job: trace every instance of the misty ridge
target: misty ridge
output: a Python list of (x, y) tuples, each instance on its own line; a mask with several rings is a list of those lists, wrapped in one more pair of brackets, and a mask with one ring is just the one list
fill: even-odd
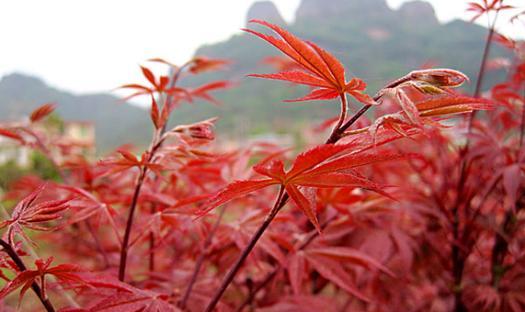
[[(349, 76), (360, 76), (368, 85), (367, 91), (372, 93), (393, 78), (401, 76), (412, 70), (428, 64), (438, 67), (456, 68), (473, 78), (478, 69), (487, 29), (458, 19), (445, 24), (439, 22), (431, 5), (422, 1), (414, 1), (403, 4), (397, 11), (389, 8), (385, 0), (302, 0), (293, 23), (287, 24), (271, 1), (256, 2), (247, 13), (246, 21), (253, 19), (263, 19), (283, 26), (300, 37), (317, 42), (340, 59), (349, 70)], [(301, 87), (291, 89), (281, 84), (248, 78), (246, 74), (271, 72), (272, 68), (260, 62), (267, 55), (278, 55), (273, 49), (252, 36), (239, 32), (226, 41), (203, 46), (196, 51), (196, 55), (234, 60), (226, 70), (185, 80), (191, 85), (197, 85), (213, 79), (223, 79), (235, 81), (236, 86), (217, 95), (222, 105), (215, 106), (197, 101), (192, 104), (184, 104), (176, 113), (173, 122), (188, 123), (216, 116), (220, 117), (217, 126), (223, 139), (245, 137), (285, 129), (298, 129), (307, 122), (321, 121), (337, 114), (337, 107), (330, 105), (311, 105), (307, 103), (282, 103), (282, 98), (293, 98), (305, 92)], [(49, 87), (43, 80), (15, 73), (3, 77), (0, 81), (0, 120), (12, 120), (22, 118), (44, 102), (54, 102), (58, 104), (57, 113), (66, 120), (93, 121), (96, 131), (97, 151), (102, 154), (125, 141), (143, 147), (150, 138), (150, 121), (143, 109), (120, 101), (119, 97), (109, 94), (94, 94), (76, 95)], [(505, 78), (505, 71), (489, 71), (485, 84), (490, 85)], [(509, 57), (508, 52), (496, 44), (491, 51), (491, 58)], [(470, 92), (473, 86), (467, 84), (465, 91)]]

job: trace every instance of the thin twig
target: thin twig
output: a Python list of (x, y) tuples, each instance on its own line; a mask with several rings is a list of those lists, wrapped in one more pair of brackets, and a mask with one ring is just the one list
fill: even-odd
[[(274, 269), (269, 273), (267, 275), (255, 288), (252, 288), (248, 295), (243, 302), (238, 308), (237, 306), (236, 312), (240, 312), (247, 306), (252, 302), (256, 294), (266, 286), (277, 274), (282, 268), (281, 263), (278, 263)], [(311, 230), (307, 235), (303, 242), (299, 246), (296, 251), (304, 250), (307, 247), (319, 236), (319, 231), (315, 230)], [(336, 218), (335, 215), (327, 220), (321, 225), (321, 229), (323, 230), (331, 224)]]
[[(150, 273), (155, 271), (155, 234), (152, 230), (149, 234), (149, 263), (148, 268)], [(156, 213), (156, 205), (153, 203), (151, 206), (150, 214), (153, 215)]]
[[(134, 215), (143, 183), (148, 172), (148, 168), (144, 165), (141, 169), (136, 183), (132, 200), (130, 206), (123, 240), (121, 248), (119, 268), (119, 280), (124, 281), (127, 263), (127, 259), (129, 247), (129, 242), (132, 230)], [(149, 153), (148, 161), (152, 161), (154, 158), (156, 153), (161, 147), (164, 140), (163, 135), (166, 131), (167, 120), (163, 127), (154, 131), (152, 142), (148, 151)], [(176, 70), (170, 82), (169, 89), (174, 88), (180, 76), (182, 71), (191, 62), (188, 62)], [(164, 105), (168, 105), (172, 100), (172, 94), (167, 95)]]
[(334, 136), (336, 132), (340, 131), (341, 128), (346, 118), (347, 112), (348, 107), (346, 94), (341, 94), (340, 97), (341, 106), (341, 110), (339, 118), (337, 123), (333, 129), (332, 133), (331, 133), (330, 137)]
[[(239, 270), (245, 260), (259, 239), (268, 227), (275, 216), (282, 208), (288, 202), (289, 196), (287, 192), (283, 192), (283, 187), (281, 186), (279, 196), (274, 207), (251, 239), (249, 243), (242, 252), (234, 265), (230, 270), (223, 281), (219, 289), (217, 290), (205, 311), (210, 312), (214, 309), (221, 297)], [(335, 129), (330, 136), (325, 142), (325, 144), (334, 144), (342, 138), (344, 131), (350, 127), (367, 111), (373, 106), (371, 105), (365, 105), (345, 123), (340, 127)], [(383, 88), (393, 88), (402, 84), (403, 83), (412, 79), (411, 75), (409, 74), (388, 84)], [(383, 95), (381, 90), (372, 99), (377, 102)]]
[[(0, 245), (13, 261), (21, 272), (27, 271), (27, 268), (12, 246), (6, 242), (2, 239), (0, 239)], [(33, 282), (31, 287), (45, 308), (49, 312), (56, 312), (54, 307), (47, 297), (45, 297), (42, 290), (37, 282)]]
[(118, 277), (120, 281), (124, 281), (127, 262), (127, 259), (129, 244), (133, 222), (133, 218), (142, 186), (147, 172), (147, 167), (143, 166), (141, 169), (135, 185), (135, 188), (130, 207), (128, 214), (127, 222), (122, 244), (120, 256), (119, 271)]
[(205, 310), (207, 312), (212, 312), (225, 291), (228, 287), (246, 259), (256, 244), (259, 239), (263, 234), (282, 207), (286, 204), (288, 197), (284, 191), (284, 187), (281, 186), (277, 198), (273, 207), (261, 225), (253, 236), (248, 244), (242, 252), (240, 256), (227, 274), (218, 290), (217, 290), (212, 299)]

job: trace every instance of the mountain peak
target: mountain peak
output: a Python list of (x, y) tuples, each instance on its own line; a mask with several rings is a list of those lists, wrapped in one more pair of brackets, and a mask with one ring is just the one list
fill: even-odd
[(399, 10), (400, 14), (405, 18), (415, 22), (420, 22), (436, 24), (439, 22), (437, 18), (433, 7), (430, 3), (423, 1), (418, 0), (414, 0), (409, 2), (403, 3)]
[(257, 1), (248, 9), (246, 20), (246, 24), (253, 19), (259, 19), (267, 21), (274, 24), (283, 25), (287, 25), (274, 3), (270, 1)]
[(296, 13), (296, 19), (322, 18), (326, 18), (326, 16), (337, 16), (351, 12), (361, 14), (364, 12), (380, 12), (391, 11), (385, 0), (302, 0), (300, 5)]
[(12, 73), (1, 77), (0, 82), (0, 86), (4, 86), (7, 88), (16, 88), (17, 86), (40, 87), (46, 87), (45, 83), (40, 79), (36, 77), (25, 74), (19, 73)]

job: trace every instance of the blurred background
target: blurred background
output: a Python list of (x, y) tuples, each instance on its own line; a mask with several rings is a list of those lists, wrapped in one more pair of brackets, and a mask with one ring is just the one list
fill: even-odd
[[(339, 111), (337, 105), (310, 103), (282, 103), (282, 99), (289, 99), (305, 93), (303, 89), (245, 77), (248, 73), (267, 73), (275, 70), (262, 59), (277, 52), (256, 38), (241, 31), (249, 19), (260, 18), (281, 25), (303, 38), (315, 41), (343, 61), (348, 71), (346, 76), (357, 76), (369, 84), (368, 92), (373, 93), (385, 83), (414, 69), (426, 67), (448, 67), (461, 70), (474, 79), (478, 69), (487, 32), (485, 18), (470, 24), (471, 15), (465, 11), (468, 1), (456, 0), (411, 1), (395, 0), (284, 0), (264, 1), (242, 0), (216, 1), (209, 0), (177, 1), (122, 1), (20, 0), (0, 2), (0, 124), (16, 124), (35, 108), (46, 102), (58, 103), (57, 125), (66, 140), (72, 140), (87, 147), (86, 153), (101, 155), (124, 143), (143, 147), (151, 137), (150, 115), (146, 112), (148, 99), (124, 103), (120, 99), (126, 94), (114, 89), (126, 83), (145, 83), (139, 68), (149, 58), (160, 57), (180, 65), (196, 55), (229, 59), (231, 63), (226, 70), (183, 80), (189, 85), (197, 85), (215, 79), (233, 80), (237, 87), (219, 93), (220, 107), (198, 102), (185, 105), (175, 112), (173, 123), (187, 123), (218, 116), (218, 139), (223, 142), (245, 138), (293, 135), (306, 126), (312, 128)], [(488, 85), (504, 78), (506, 61), (511, 55), (503, 48), (495, 45), (491, 52), (490, 72), (486, 81)], [(519, 26), (507, 23), (508, 18), (502, 13), (497, 31), (513, 38), (524, 38), (525, 34), (518, 32)], [(22, 163), (30, 161), (21, 150), (5, 152), (11, 148), (0, 141), (0, 163), (20, 158)], [(166, 69), (150, 65), (158, 72)], [(471, 92), (472, 82), (464, 91)], [(518, 4), (519, 0), (507, 4)]]

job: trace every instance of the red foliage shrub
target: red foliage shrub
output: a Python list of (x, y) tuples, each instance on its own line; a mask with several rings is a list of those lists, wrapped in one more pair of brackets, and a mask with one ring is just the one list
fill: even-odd
[[(67, 311), (239, 311), (245, 310), (270, 311), (523, 311), (525, 307), (525, 276), (524, 187), (525, 69), (523, 44), (499, 39), (517, 52), (508, 81), (495, 86), (481, 99), (479, 82), (474, 98), (453, 91), (469, 78), (452, 69), (418, 69), (385, 86), (372, 97), (365, 93), (366, 83), (358, 78), (347, 79), (342, 63), (314, 43), (303, 41), (280, 27), (261, 21), (253, 21), (277, 33), (277, 37), (246, 29), (282, 51), (288, 59), (269, 59), (283, 72), (250, 76), (282, 80), (311, 87), (311, 93), (295, 101), (338, 99), (342, 113), (322, 126), (333, 128), (323, 145), (319, 141), (294, 157), (289, 150), (270, 144), (253, 144), (224, 152), (213, 147), (215, 119), (168, 128), (169, 115), (183, 102), (199, 98), (215, 103), (212, 92), (232, 85), (225, 81), (212, 82), (196, 88), (182, 88), (178, 82), (186, 76), (218, 69), (229, 62), (199, 56), (179, 67), (159, 58), (150, 60), (170, 67), (172, 76), (158, 76), (146, 67), (140, 67), (149, 85), (131, 84), (121, 86), (134, 92), (130, 97), (144, 95), (151, 98), (150, 116), (155, 129), (149, 149), (137, 155), (127, 146), (95, 164), (76, 154), (62, 154), (59, 161), (48, 147), (54, 142), (34, 127), (55, 109), (50, 103), (34, 111), (26, 125), (0, 130), (0, 135), (44, 152), (53, 162), (61, 173), (61, 182), (44, 181), (29, 176), (14, 184), (4, 197), (19, 202), (0, 224), (3, 232), (0, 275), (7, 282), (0, 293), (2, 299), (20, 288), (19, 302), (30, 287), (42, 305), (35, 300), (28, 310)], [(470, 5), (478, 15), (510, 8), (497, 0)], [(488, 56), (486, 52), (477, 81), (482, 81)], [(349, 117), (349, 99), (356, 101), (358, 109)], [(443, 119), (460, 114), (453, 127)], [(53, 252), (57, 265), (39, 253)], [(16, 301), (6, 300), (2, 308), (9, 311)], [(376, 117), (364, 115), (373, 106)], [(473, 116), (476, 110), (488, 110), (481, 116)], [(491, 27), (487, 47), (495, 33)]]

